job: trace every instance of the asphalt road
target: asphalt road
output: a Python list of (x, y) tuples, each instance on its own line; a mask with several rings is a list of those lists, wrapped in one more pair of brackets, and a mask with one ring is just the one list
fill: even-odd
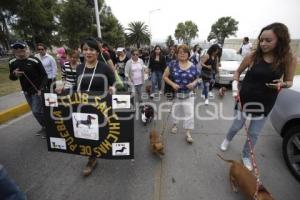
[[(231, 191), (228, 175), (229, 171), (229, 165), (217, 157), (218, 152), (226, 158), (240, 160), (241, 151), (246, 138), (243, 130), (235, 137), (228, 151), (224, 153), (218, 149), (232, 121), (222, 119), (219, 115), (209, 120), (204, 118), (221, 111), (225, 117), (231, 117), (233, 112), (233, 103), (229, 91), (223, 99), (216, 98), (210, 101), (217, 107), (200, 105), (197, 110), (202, 119), (196, 119), (196, 126), (193, 132), (194, 143), (190, 145), (186, 143), (184, 133), (180, 125), (179, 134), (169, 134), (171, 123), (166, 121), (167, 113), (163, 113), (163, 119), (144, 127), (138, 120), (135, 124), (135, 160), (98, 160), (98, 166), (90, 177), (84, 178), (81, 173), (86, 163), (87, 158), (75, 155), (55, 152), (47, 152), (46, 141), (34, 133), (40, 129), (33, 117), (29, 114), (0, 127), (0, 163), (4, 165), (11, 176), (27, 194), (29, 200), (99, 200), (191, 200), (242, 200), (244, 197)], [(258, 165), (261, 176), (261, 180), (265, 186), (272, 194), (275, 199), (298, 200), (300, 195), (300, 185), (289, 172), (282, 157), (281, 146), (282, 140), (268, 121), (265, 126), (259, 139), (255, 151)], [(166, 150), (166, 155), (161, 159), (151, 154), (149, 147), (149, 130), (155, 126), (160, 132), (163, 128), (162, 124), (167, 124), (166, 132), (163, 136)], [(198, 96), (197, 102), (204, 102)]]

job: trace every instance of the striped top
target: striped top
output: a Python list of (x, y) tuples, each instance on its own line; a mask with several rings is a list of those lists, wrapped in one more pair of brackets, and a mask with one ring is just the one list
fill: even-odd
[(64, 88), (67, 89), (74, 87), (76, 84), (77, 79), (76, 68), (72, 68), (69, 61), (68, 61), (66, 62), (65, 62), (62, 68), (62, 78), (64, 81)]

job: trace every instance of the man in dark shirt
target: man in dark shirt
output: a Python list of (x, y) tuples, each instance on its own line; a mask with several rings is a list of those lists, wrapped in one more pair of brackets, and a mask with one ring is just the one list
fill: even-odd
[[(42, 130), (43, 130), (45, 125), (43, 109), (43, 105), (41, 96), (41, 92), (47, 81), (47, 75), (41, 61), (37, 58), (29, 55), (28, 48), (27, 44), (22, 41), (17, 41), (11, 45), (15, 56), (9, 60), (9, 67), (10, 71), (9, 78), (14, 81), (19, 79), (23, 91), (27, 101), (30, 106), (34, 116), (37, 120), (39, 124), (43, 127)], [(38, 135), (42, 132), (38, 132), (37, 136)]]

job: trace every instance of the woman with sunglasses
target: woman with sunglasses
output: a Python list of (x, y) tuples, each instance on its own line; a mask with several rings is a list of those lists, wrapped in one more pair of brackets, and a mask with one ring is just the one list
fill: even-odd
[(142, 59), (140, 58), (139, 57), (139, 50), (137, 49), (133, 49), (131, 52), (131, 59), (127, 61), (126, 65), (125, 66), (125, 75), (127, 79), (134, 87), (135, 91), (137, 94), (138, 102), (141, 103), (142, 101), (142, 87), (144, 83), (144, 73), (146, 68)]
[[(48, 90), (53, 89), (54, 91), (55, 87), (55, 84), (57, 72), (57, 65), (55, 60), (51, 55), (47, 53), (47, 49), (46, 45), (42, 43), (38, 43), (37, 46), (37, 48), (38, 54), (35, 55), (42, 63), (45, 70), (47, 74), (48, 78), (47, 84), (47, 88)], [(53, 86), (52, 84), (53, 82)]]

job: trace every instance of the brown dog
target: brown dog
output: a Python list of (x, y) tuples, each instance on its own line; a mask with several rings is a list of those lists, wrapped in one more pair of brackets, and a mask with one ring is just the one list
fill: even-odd
[(150, 96), (152, 88), (152, 86), (150, 85), (146, 85), (145, 88), (145, 90), (148, 95), (149, 96)]
[(156, 130), (154, 129), (152, 129), (150, 133), (150, 145), (152, 152), (157, 154), (160, 155), (164, 155), (164, 146), (162, 142), (161, 143), (160, 138)]
[[(236, 188), (239, 188), (246, 197), (249, 200), (253, 200), (256, 190), (256, 186), (257, 182), (255, 177), (252, 173), (252, 172), (247, 169), (244, 165), (236, 161), (232, 160), (226, 160), (218, 154), (217, 154), (221, 159), (231, 164), (229, 175), (232, 190), (237, 193), (238, 189)], [(257, 196), (257, 200), (273, 200), (273, 198), (269, 192), (267, 191), (263, 185), (260, 185), (258, 191)]]

